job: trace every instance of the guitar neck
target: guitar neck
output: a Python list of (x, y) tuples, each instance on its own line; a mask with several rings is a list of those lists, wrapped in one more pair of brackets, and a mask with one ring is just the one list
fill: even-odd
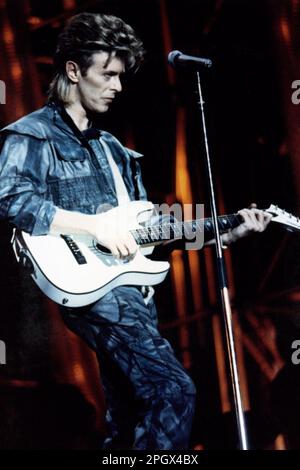
[[(137, 229), (131, 231), (138, 245), (148, 245), (178, 238), (188, 239), (190, 240), (195, 237), (197, 233), (213, 233), (213, 222), (212, 218), (205, 218), (182, 222), (173, 222), (158, 224)], [(218, 225), (221, 232), (223, 232), (236, 227), (240, 225), (243, 220), (241, 216), (237, 214), (231, 214), (218, 217)]]

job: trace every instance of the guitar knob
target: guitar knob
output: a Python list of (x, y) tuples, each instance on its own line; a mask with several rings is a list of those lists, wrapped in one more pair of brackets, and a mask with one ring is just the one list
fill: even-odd
[(34, 266), (31, 260), (28, 256), (28, 255), (21, 251), (20, 256), (20, 261), (22, 266), (32, 275), (33, 275), (35, 271), (34, 270)]

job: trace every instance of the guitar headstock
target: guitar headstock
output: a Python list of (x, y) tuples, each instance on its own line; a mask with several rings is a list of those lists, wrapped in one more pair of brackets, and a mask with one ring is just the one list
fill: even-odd
[(264, 210), (269, 213), (273, 215), (272, 222), (276, 222), (281, 224), (284, 225), (287, 230), (291, 231), (295, 231), (300, 230), (300, 221), (299, 217), (297, 217), (291, 214), (275, 205), (271, 204), (269, 208)]

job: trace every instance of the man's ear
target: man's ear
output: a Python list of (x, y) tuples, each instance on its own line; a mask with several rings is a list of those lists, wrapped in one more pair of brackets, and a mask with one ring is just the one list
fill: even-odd
[(66, 73), (68, 77), (72, 83), (78, 83), (79, 73), (80, 75), (80, 69), (77, 63), (72, 61), (67, 61), (66, 64)]

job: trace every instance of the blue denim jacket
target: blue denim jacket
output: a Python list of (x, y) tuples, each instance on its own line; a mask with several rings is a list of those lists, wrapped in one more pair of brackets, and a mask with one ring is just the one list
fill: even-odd
[(140, 168), (138, 160), (141, 154), (122, 146), (120, 142), (108, 132), (94, 130), (93, 138), (85, 137), (68, 122), (69, 117), (63, 109), (51, 103), (4, 128), (0, 133), (0, 218), (8, 219), (16, 226), (34, 235), (42, 235), (47, 234), (57, 208), (91, 214), (95, 214), (100, 205), (105, 204), (116, 207), (117, 199), (113, 179), (106, 157), (98, 151), (100, 136), (109, 146), (122, 175), (131, 200), (148, 198), (142, 182)]

